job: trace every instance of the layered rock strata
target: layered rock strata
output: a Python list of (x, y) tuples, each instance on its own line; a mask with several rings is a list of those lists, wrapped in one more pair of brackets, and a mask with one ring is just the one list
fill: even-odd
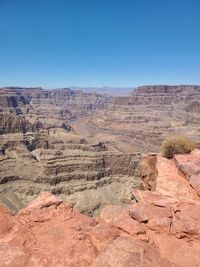
[[(59, 89), (45, 90), (41, 88), (27, 88), (9, 87), (9, 88), (0, 88), (0, 113), (2, 113), (3, 118), (0, 122), (0, 133), (13, 132), (25, 132), (30, 131), (32, 125), (32, 129), (37, 130), (41, 128), (52, 128), (56, 127), (67, 128), (69, 127), (69, 121), (73, 120), (84, 115), (86, 115), (97, 109), (102, 109), (106, 104), (110, 102), (111, 97), (94, 93), (84, 93), (80, 91), (71, 90), (67, 88)], [(22, 119), (25, 125), (24, 127), (17, 127), (15, 122), (17, 121), (21, 122)], [(7, 118), (9, 122), (5, 122)]]
[(0, 200), (15, 212), (26, 205), (41, 192), (45, 190), (60, 196), (63, 200), (67, 200), (82, 212), (90, 214), (96, 214), (101, 207), (108, 203), (126, 203), (132, 200), (131, 188), (138, 187), (140, 182), (140, 174), (139, 163), (141, 158), (141, 154), (126, 154), (108, 151), (106, 147), (101, 143), (93, 144), (89, 144), (79, 136), (64, 130), (54, 128), (47, 131), (41, 131), (37, 133), (24, 133), (6, 134), (0, 135), (1, 146), (0, 165)]
[(199, 145), (199, 137), (200, 139), (199, 126), (200, 86), (183, 86), (145, 86), (136, 88), (130, 96), (113, 97), (94, 93), (84, 93), (80, 91), (71, 90), (67, 88), (63, 89), (45, 90), (41, 88), (2, 88), (0, 91), (0, 100), (1, 106), (0, 113), (1, 117), (0, 124), (0, 133), (26, 132), (31, 131), (37, 132), (41, 129), (48, 129), (56, 127), (74, 131), (93, 143), (104, 142), (109, 149), (127, 153), (138, 152), (158, 152), (161, 143), (167, 136), (174, 135), (183, 135), (188, 137)]
[(113, 97), (112, 103), (108, 104), (105, 109), (96, 111), (94, 115), (87, 118), (80, 118), (76, 121), (72, 125), (78, 133), (83, 132), (84, 135), (92, 140), (96, 139), (106, 143), (109, 146), (123, 152), (131, 152), (135, 151), (146, 152), (158, 152), (162, 142), (166, 137), (174, 135), (182, 135), (188, 137), (198, 144), (200, 139), (199, 124), (200, 90), (200, 86), (144, 86), (134, 90), (130, 96)]
[[(169, 160), (158, 156), (156, 163), (153, 161), (152, 169), (157, 168), (157, 179), (155, 192), (138, 190), (134, 189), (133, 194), (135, 202), (128, 205), (108, 205), (103, 208), (99, 217), (95, 218), (88, 217), (74, 210), (71, 205), (48, 193), (44, 192), (26, 208), (19, 211), (17, 215), (13, 216), (3, 207), (0, 208), (0, 263), (2, 267), (14, 266), (27, 267), (39, 266), (43, 267), (48, 266), (98, 267), (103, 266), (116, 267), (138, 266), (145, 267), (180, 267), (199, 266), (200, 242), (200, 200), (197, 192), (193, 189), (175, 160)], [(194, 168), (198, 168), (199, 151), (195, 151), (192, 155), (187, 155)], [(193, 169), (187, 167), (187, 175), (192, 177)], [(147, 162), (146, 158), (143, 164)]]

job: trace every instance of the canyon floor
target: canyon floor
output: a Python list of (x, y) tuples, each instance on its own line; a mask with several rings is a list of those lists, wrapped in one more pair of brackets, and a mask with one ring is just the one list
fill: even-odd
[(63, 89), (46, 90), (41, 88), (24, 88), (12, 87), (0, 89), (0, 260), (0, 266), (74, 266), (103, 266), (107, 267), (144, 266), (199, 266), (200, 206), (199, 198), (200, 192), (200, 153), (198, 149), (187, 155), (175, 155), (172, 161), (161, 157), (159, 153), (162, 141), (168, 136), (181, 135), (190, 138), (200, 149), (200, 86), (144, 86), (136, 89), (128, 96), (113, 96), (95, 93), (86, 93), (79, 90)]

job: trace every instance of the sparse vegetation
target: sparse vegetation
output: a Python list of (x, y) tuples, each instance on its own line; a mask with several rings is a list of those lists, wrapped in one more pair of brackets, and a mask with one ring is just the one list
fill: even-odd
[(191, 152), (195, 147), (193, 142), (187, 138), (186, 137), (178, 136), (174, 136), (166, 139), (162, 144), (161, 148), (161, 152), (162, 156), (168, 158), (172, 158), (174, 154), (186, 154)]

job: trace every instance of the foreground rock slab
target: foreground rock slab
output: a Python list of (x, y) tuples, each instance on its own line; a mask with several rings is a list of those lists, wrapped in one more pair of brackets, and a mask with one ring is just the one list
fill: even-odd
[[(46, 192), (44, 192), (26, 208), (22, 210), (14, 217), (5, 209), (1, 207), (0, 234), (0, 266), (21, 266), (75, 266), (132, 266), (177, 266), (166, 259), (163, 259), (157, 249), (122, 230), (118, 227), (101, 219), (96, 219), (83, 215), (76, 211), (68, 204), (63, 203), (62, 201)], [(126, 214), (128, 219), (128, 212)]]
[(175, 158), (175, 162), (178, 168), (185, 176), (190, 183), (191, 187), (192, 186), (199, 196), (200, 196), (200, 151), (198, 150), (196, 150), (191, 153), (187, 155), (176, 155)]

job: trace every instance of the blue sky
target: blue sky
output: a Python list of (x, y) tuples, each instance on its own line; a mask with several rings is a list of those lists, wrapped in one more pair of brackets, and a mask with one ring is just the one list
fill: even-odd
[(200, 0), (194, 0), (59, 0), (0, 0), (0, 86), (12, 85), (27, 86), (59, 87), (74, 85), (79, 86), (133, 86), (148, 84), (200, 84)]

